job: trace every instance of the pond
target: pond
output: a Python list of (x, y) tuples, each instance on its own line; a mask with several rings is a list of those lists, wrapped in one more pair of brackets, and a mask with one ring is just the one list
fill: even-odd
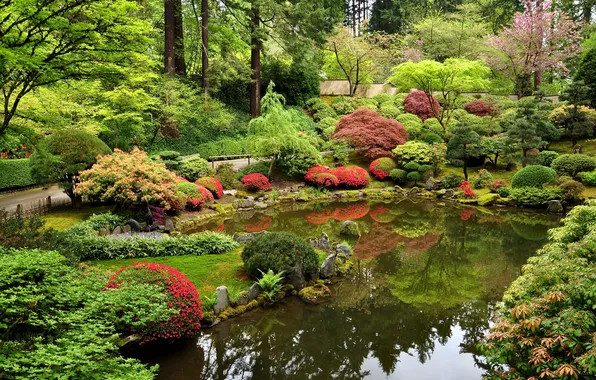
[(483, 360), (476, 347), (493, 319), (496, 306), (506, 288), (520, 273), (521, 265), (545, 243), (548, 229), (557, 225), (558, 219), (545, 214), (493, 209), (455, 207), (428, 201), (414, 202), (406, 200), (398, 204), (370, 204), (365, 202), (324, 205), (298, 205), (288, 211), (271, 210), (267, 213), (238, 214), (233, 219), (212, 223), (202, 228), (229, 232), (290, 231), (306, 237), (328, 233), (332, 241), (340, 241), (339, 230), (343, 220), (356, 220), (363, 236), (352, 242), (357, 265), (349, 276), (332, 287), (333, 300), (326, 305), (310, 306), (295, 298), (290, 298), (270, 308), (250, 312), (204, 331), (196, 339), (172, 345), (154, 345), (142, 353), (142, 359), (151, 364), (160, 364), (160, 379), (400, 379), (480, 379), (484, 373)]

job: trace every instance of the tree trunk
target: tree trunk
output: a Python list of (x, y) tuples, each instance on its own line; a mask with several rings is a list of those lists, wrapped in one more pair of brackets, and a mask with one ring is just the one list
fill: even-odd
[(534, 91), (538, 91), (541, 89), (543, 81), (543, 71), (539, 69), (535, 71), (534, 76)]
[(175, 8), (175, 0), (164, 0), (164, 28), (165, 26), (164, 34), (165, 38), (164, 49), (164, 71), (166, 75), (172, 77), (176, 74), (175, 67), (176, 60), (175, 55), (176, 25)]
[(260, 112), (260, 95), (261, 73), (261, 63), (260, 59), (261, 47), (262, 42), (258, 35), (258, 31), (260, 23), (259, 9), (253, 2), (252, 11), (253, 15), (252, 20), (251, 52), (251, 66), (252, 74), (251, 78), (250, 107), (251, 117), (253, 118), (259, 116)]
[(464, 159), (463, 162), (463, 169), (464, 177), (466, 181), (468, 180), (468, 176), (467, 167), (466, 159)]
[(202, 18), (202, 27), (201, 32), (202, 44), (202, 82), (205, 98), (207, 98), (209, 91), (209, 82), (208, 78), (209, 62), (208, 48), (209, 42), (209, 32), (208, 28), (209, 16), (209, 7), (208, 0), (202, 0), (201, 10)]
[(175, 40), (174, 44), (175, 58), (175, 74), (182, 77), (186, 77), (186, 66), (185, 61), (184, 40), (183, 29), (182, 6), (182, 0), (174, 0), (174, 24)]

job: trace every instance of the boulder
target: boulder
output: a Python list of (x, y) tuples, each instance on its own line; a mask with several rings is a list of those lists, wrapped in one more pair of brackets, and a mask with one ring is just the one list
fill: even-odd
[(249, 293), (248, 291), (244, 291), (242, 292), (241, 292), (236, 303), (237, 306), (247, 305), (251, 300), (249, 297)]
[(320, 237), (319, 239), (313, 239), (310, 241), (312, 246), (315, 248), (319, 249), (326, 252), (331, 252), (331, 244), (329, 238), (327, 234), (323, 232)]
[(455, 195), (455, 191), (452, 189), (447, 189), (444, 194), (444, 197), (447, 198), (451, 198)]
[(350, 257), (352, 253), (351, 252), (351, 248), (344, 244), (337, 244), (336, 247), (336, 251), (338, 256)]
[(105, 236), (110, 235), (110, 230), (108, 226), (104, 226), (106, 227), (101, 228), (99, 232), (100, 237), (101, 236)]
[(230, 305), (229, 294), (228, 290), (226, 286), (221, 286), (217, 288), (216, 287), (217, 301), (217, 302), (214, 308), (215, 313), (217, 314), (221, 312), (226, 309)]
[(299, 290), (305, 287), (306, 283), (306, 280), (303, 273), (302, 272), (302, 267), (298, 267), (293, 269), (291, 273), (287, 274), (287, 282), (293, 286), (294, 286), (294, 288)]
[(439, 190), (440, 188), (441, 181), (431, 177), (431, 178), (428, 179), (425, 184), (425, 189), (430, 191), (435, 190)]
[(342, 224), (340, 230), (340, 235), (350, 237), (360, 238), (361, 235), (359, 227), (357, 223), (353, 221), (349, 220), (342, 222)]
[(329, 278), (335, 275), (335, 264), (337, 256), (336, 254), (332, 254), (328, 256), (327, 256), (319, 271), (321, 279), (322, 278)]
[[(255, 204), (254, 197), (250, 197), (246, 199), (238, 199), (234, 201), (232, 205), (234, 209), (249, 209), (254, 208)], [(249, 198), (253, 198), (254, 199), (249, 199)]]
[(257, 298), (257, 297), (262, 291), (261, 287), (256, 283), (254, 283), (249, 289), (247, 293), (248, 293), (249, 302)]
[(236, 196), (237, 192), (237, 190), (224, 190), (223, 193), (225, 195)]
[(123, 233), (131, 233), (132, 229), (131, 231), (131, 226), (127, 224), (127, 226), (126, 224), (123, 228)]
[(563, 207), (560, 201), (558, 200), (551, 200), (550, 202), (549, 200), (547, 211), (551, 213), (562, 213), (563, 211)]
[(256, 203), (255, 201), (254, 207), (258, 209), (264, 209), (268, 207), (266, 203), (262, 201), (257, 201)]
[(122, 230), (121, 226), (116, 226), (112, 232), (112, 234), (122, 234)]
[(259, 236), (267, 232), (263, 231), (262, 232), (250, 233), (243, 232), (235, 233), (233, 236), (233, 238), (237, 243), (242, 244), (254, 239)]
[(172, 219), (170, 218), (166, 218), (164, 222), (164, 231), (167, 233), (174, 231), (175, 227)]
[(485, 194), (479, 197), (478, 200), (478, 205), (483, 206), (488, 206), (492, 205), (500, 199), (500, 198), (499, 194), (491, 193), (487, 194)]
[(331, 298), (331, 293), (330, 289), (326, 286), (322, 284), (316, 284), (316, 285), (308, 287), (303, 288), (298, 294), (301, 299), (310, 304), (320, 304), (329, 301)]

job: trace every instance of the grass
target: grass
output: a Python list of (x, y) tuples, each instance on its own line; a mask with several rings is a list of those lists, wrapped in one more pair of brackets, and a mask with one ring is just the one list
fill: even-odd
[(78, 209), (72, 208), (60, 209), (52, 211), (41, 218), (46, 222), (45, 227), (48, 228), (52, 228), (56, 230), (64, 230), (72, 226), (85, 220), (94, 214), (105, 213), (112, 210), (114, 206), (85, 206)]
[(241, 257), (242, 248), (238, 248), (230, 252), (218, 255), (192, 256), (159, 257), (126, 259), (102, 260), (91, 261), (87, 264), (110, 270), (115, 270), (128, 265), (134, 262), (154, 262), (168, 265), (178, 270), (186, 276), (196, 287), (202, 299), (205, 300), (205, 296), (211, 296), (215, 291), (218, 286), (225, 285), (228, 289), (231, 297), (240, 292), (249, 288), (253, 283), (248, 277), (244, 270), (243, 263)]

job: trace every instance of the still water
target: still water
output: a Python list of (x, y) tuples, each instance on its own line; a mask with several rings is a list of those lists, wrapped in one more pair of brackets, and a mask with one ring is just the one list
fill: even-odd
[(333, 241), (340, 241), (339, 230), (343, 220), (355, 220), (359, 225), (363, 237), (351, 241), (357, 261), (354, 271), (345, 279), (332, 287), (333, 301), (323, 306), (308, 306), (295, 297), (269, 308), (253, 311), (204, 331), (195, 339), (173, 345), (153, 346), (143, 353), (143, 360), (151, 364), (160, 364), (159, 379), (480, 379), (484, 371), (483, 359), (476, 347), (494, 318), (496, 305), (506, 288), (520, 273), (521, 266), (546, 240), (548, 228), (556, 226), (559, 219), (539, 213), (525, 213), (509, 210), (461, 208), (423, 201), (417, 203), (406, 200), (398, 204), (370, 204), (365, 202), (310, 206), (294, 206), (303, 209), (236, 215), (234, 219), (215, 222), (202, 228), (229, 232), (290, 231), (308, 238), (326, 232)]

